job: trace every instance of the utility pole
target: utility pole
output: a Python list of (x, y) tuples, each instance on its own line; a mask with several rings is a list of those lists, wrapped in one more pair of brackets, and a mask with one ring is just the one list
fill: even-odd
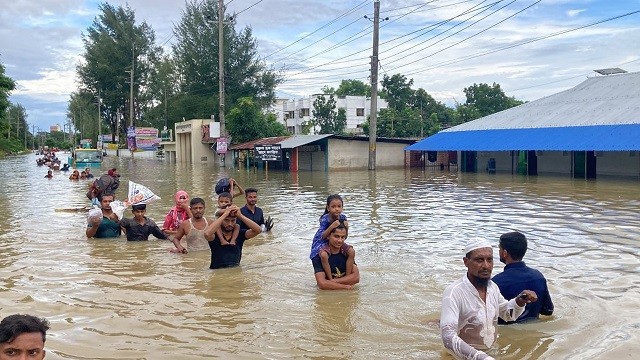
[(130, 125), (132, 128), (133, 124), (133, 94), (134, 82), (135, 60), (135, 48), (136, 47), (132, 46), (132, 67), (130, 73), (130, 98), (129, 115)]
[[(224, 19), (225, 15), (224, 2), (223, 0), (218, 0), (218, 42), (219, 74), (219, 108), (220, 134), (221, 137), (226, 138), (224, 103), (225, 99), (224, 94)], [(221, 166), (225, 166), (225, 155), (223, 154), (221, 158)]]
[(26, 151), (27, 148), (27, 136), (28, 128), (28, 124), (25, 123), (24, 140), (24, 147)]
[[(135, 60), (135, 45), (136, 44), (132, 45), (132, 62), (131, 66), (132, 66), (130, 73), (130, 97), (129, 112), (130, 128), (134, 126), (133, 115), (134, 113), (133, 109), (134, 105), (133, 101), (134, 101), (133, 95), (134, 93), (133, 88), (134, 90), (134, 82)], [(130, 149), (132, 159), (134, 156), (134, 149)]]
[(380, 4), (379, 0), (374, 1), (374, 17), (373, 24), (374, 22), (373, 39), (373, 53), (371, 59), (371, 103), (370, 118), (369, 141), (369, 155), (368, 170), (375, 170), (376, 164), (376, 146), (377, 124), (377, 105), (378, 61), (379, 33), (379, 14)]
[(8, 131), (7, 140), (10, 140), (11, 130), (11, 108), (9, 108), (8, 111), (9, 111), (8, 124)]
[(102, 157), (102, 149), (98, 147), (98, 143), (101, 143), (102, 136), (101, 123), (101, 102), (100, 91), (99, 89), (98, 98), (98, 138), (96, 143), (96, 147), (100, 152), (100, 157)]
[(32, 124), (32, 148), (35, 149), (35, 140), (36, 136), (35, 129), (35, 124)]

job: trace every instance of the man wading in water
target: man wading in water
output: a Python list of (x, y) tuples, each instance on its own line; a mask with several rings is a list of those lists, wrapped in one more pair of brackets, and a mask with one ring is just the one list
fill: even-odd
[[(242, 254), (242, 248), (245, 240), (250, 239), (261, 233), (261, 227), (241, 213), (236, 205), (229, 205), (223, 212), (213, 223), (209, 224), (205, 230), (205, 236), (209, 243), (212, 254), (210, 268), (214, 269), (239, 266)], [(238, 219), (245, 223), (250, 228), (239, 230), (234, 240), (234, 232), (239, 225), (235, 222)], [(219, 228), (223, 239), (219, 239), (216, 233)], [(236, 245), (231, 245), (233, 239)], [(226, 245), (221, 244), (226, 243)]]

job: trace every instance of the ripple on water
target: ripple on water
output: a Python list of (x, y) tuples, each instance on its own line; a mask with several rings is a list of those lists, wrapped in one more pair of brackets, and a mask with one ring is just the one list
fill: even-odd
[[(509, 175), (461, 174), (436, 171), (356, 171), (288, 174), (275, 171), (219, 169), (213, 166), (189, 165), (139, 159), (107, 157), (103, 168), (117, 167), (126, 179), (150, 186), (163, 200), (149, 206), (146, 215), (161, 223), (177, 189), (185, 189), (193, 196), (205, 198), (208, 216), (214, 207), (212, 186), (219, 177), (231, 174), (243, 185), (259, 188), (259, 205), (276, 220), (273, 231), (246, 242), (241, 267), (210, 272), (208, 252), (179, 255), (167, 253), (169, 242), (128, 243), (123, 240), (85, 240), (86, 216), (84, 212), (87, 181), (72, 182), (59, 172), (51, 181), (43, 179), (44, 168), (35, 166), (35, 155), (0, 159), (0, 205), (5, 211), (0, 219), (0, 313), (31, 312), (51, 319), (53, 327), (47, 342), (48, 359), (95, 359), (96, 348), (102, 359), (252, 359), (256, 358), (445, 359), (437, 328), (442, 290), (465, 273), (462, 250), (468, 239), (481, 237), (496, 243), (500, 233), (515, 230), (525, 232), (530, 240), (526, 261), (546, 274), (556, 307), (554, 315), (545, 321), (500, 328), (500, 339), (493, 355), (501, 359), (604, 358), (627, 357), (638, 349), (637, 323), (628, 320), (638, 318), (640, 220), (637, 215), (640, 198), (637, 181), (616, 180), (580, 181), (559, 177), (529, 178)], [(328, 194), (341, 193), (350, 224), (349, 243), (355, 245), (362, 283), (353, 292), (323, 292), (316, 289), (308, 254)], [(503, 270), (496, 258), (494, 273)], [(125, 180), (118, 194), (125, 194)]]

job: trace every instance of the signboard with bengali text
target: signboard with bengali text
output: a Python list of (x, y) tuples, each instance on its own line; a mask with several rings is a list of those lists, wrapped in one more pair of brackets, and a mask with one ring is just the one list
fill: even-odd
[(272, 144), (270, 145), (255, 145), (254, 149), (255, 161), (282, 161), (282, 152), (280, 144)]

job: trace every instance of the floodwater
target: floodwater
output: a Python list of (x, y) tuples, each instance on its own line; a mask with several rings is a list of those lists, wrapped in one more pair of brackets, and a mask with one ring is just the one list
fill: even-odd
[[(84, 236), (86, 213), (57, 211), (85, 206), (88, 181), (72, 182), (59, 172), (52, 181), (43, 178), (47, 169), (35, 165), (35, 154), (0, 160), (0, 316), (16, 313), (29, 313), (48, 318), (53, 326), (47, 338), (48, 359), (452, 359), (442, 348), (437, 325), (443, 289), (465, 273), (462, 250), (467, 239), (481, 236), (496, 242), (501, 233), (518, 229), (530, 238), (526, 262), (546, 274), (556, 309), (554, 315), (538, 322), (500, 327), (498, 344), (491, 354), (498, 359), (633, 359), (640, 350), (640, 184), (637, 180), (603, 179), (588, 181), (559, 177), (463, 174), (426, 170), (363, 171), (298, 174), (217, 168), (213, 166), (177, 164), (154, 160), (107, 157), (100, 173), (115, 165), (123, 175), (118, 195), (125, 196), (128, 179), (148, 186), (163, 198), (148, 207), (148, 215), (159, 223), (172, 204), (172, 194), (179, 188), (206, 199), (209, 217), (213, 213), (212, 188), (218, 178), (231, 175), (243, 185), (259, 188), (259, 205), (276, 220), (273, 233), (260, 235), (246, 243), (241, 268), (208, 270), (210, 253), (169, 254), (169, 241), (87, 240)], [(328, 193), (342, 193), (350, 223), (349, 242), (355, 246), (362, 282), (352, 291), (318, 291), (307, 253)], [(502, 264), (497, 262), (494, 273), (502, 272)]]

